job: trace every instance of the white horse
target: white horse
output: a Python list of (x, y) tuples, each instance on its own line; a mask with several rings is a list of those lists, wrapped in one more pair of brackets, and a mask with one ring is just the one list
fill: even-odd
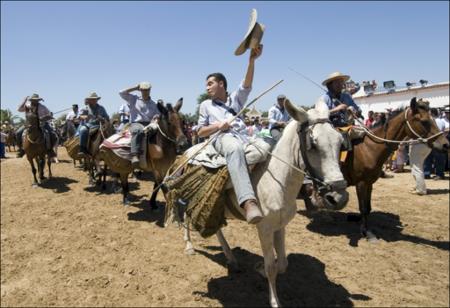
[[(329, 113), (327, 106), (319, 103), (315, 108), (307, 112), (301, 108), (297, 108), (286, 99), (285, 108), (295, 121), (291, 121), (286, 127), (281, 138), (272, 152), (274, 156), (269, 157), (265, 162), (256, 166), (251, 175), (251, 179), (264, 216), (262, 220), (256, 225), (264, 258), (264, 270), (262, 274), (268, 278), (271, 307), (280, 307), (276, 289), (276, 274), (285, 272), (288, 265), (285, 249), (285, 227), (294, 218), (296, 211), (296, 198), (304, 178), (304, 174), (295, 169), (310, 169), (307, 171), (322, 183), (322, 194), (326, 202), (335, 209), (342, 209), (348, 201), (348, 194), (345, 190), (347, 186), (339, 167), (339, 155), (343, 138), (332, 126), (328, 121)], [(220, 229), (216, 234), (226, 257), (229, 266), (237, 268), (237, 262)], [(194, 252), (190, 237), (189, 223), (185, 229), (186, 253), (190, 254)], [(239, 209), (234, 191), (230, 188), (229, 199), (235, 208)], [(232, 218), (230, 213), (226, 210), (226, 216)], [(301, 147), (304, 147), (303, 155)], [(303, 135), (299, 132), (303, 130)]]

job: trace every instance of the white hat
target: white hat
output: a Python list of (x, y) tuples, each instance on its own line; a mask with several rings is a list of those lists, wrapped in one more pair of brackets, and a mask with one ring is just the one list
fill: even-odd
[(342, 74), (343, 73), (338, 72), (334, 72), (329, 75), (328, 76), (322, 83), (322, 85), (326, 86), (329, 83), (335, 80), (341, 79), (345, 79), (343, 80), (346, 81), (351, 78), (350, 77), (350, 76)]
[(139, 85), (139, 90), (149, 90), (151, 88), (151, 84), (148, 82), (141, 82)]
[(247, 32), (238, 47), (235, 51), (235, 55), (240, 55), (244, 53), (247, 49), (251, 48), (251, 49), (255, 48), (259, 45), (264, 33), (265, 27), (263, 24), (256, 22), (257, 17), (257, 13), (256, 9), (252, 9), (248, 28)]

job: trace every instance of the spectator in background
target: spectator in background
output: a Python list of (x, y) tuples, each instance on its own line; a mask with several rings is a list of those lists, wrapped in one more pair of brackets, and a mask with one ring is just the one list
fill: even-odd
[(121, 131), (125, 125), (129, 123), (130, 119), (130, 109), (128, 105), (128, 102), (126, 102), (121, 105), (119, 109), (120, 121), (119, 128), (118, 126), (118, 131)]
[(253, 134), (256, 135), (261, 131), (262, 127), (259, 121), (259, 117), (256, 117), (253, 121)]
[(0, 128), (0, 158), (6, 158), (5, 153), (5, 145), (7, 136), (5, 132), (4, 133), (3, 128)]
[(368, 113), (368, 118), (365, 120), (364, 125), (368, 128), (370, 129), (372, 126), (375, 120), (374, 117), (374, 113), (371, 109)]
[[(436, 180), (441, 180), (445, 179), (444, 173), (446, 162), (445, 163), (446, 154), (437, 150), (433, 149), (425, 160), (424, 167), (424, 174), (426, 179), (430, 179), (434, 168), (435, 174), (436, 175), (432, 178)], [(439, 111), (435, 108), (431, 108), (430, 112), (436, 123), (436, 124), (440, 131), (445, 131), (445, 121), (439, 117)]]
[(246, 134), (250, 137), (252, 137), (254, 133), (253, 130), (253, 122), (247, 117), (245, 117), (244, 122), (245, 126), (246, 124), (246, 130), (245, 128)]

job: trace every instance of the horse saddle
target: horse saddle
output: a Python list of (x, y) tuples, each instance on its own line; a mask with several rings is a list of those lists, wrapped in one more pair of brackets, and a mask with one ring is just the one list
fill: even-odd
[[(104, 140), (100, 147), (101, 148), (106, 148), (110, 149), (118, 156), (131, 162), (132, 157), (131, 152), (131, 132), (127, 129), (125, 129), (120, 132), (115, 134)], [(152, 159), (161, 159), (163, 156), (163, 151), (160, 146), (151, 142), (151, 138), (145, 132), (145, 136), (142, 140), (141, 145), (142, 153), (139, 157), (140, 163), (140, 167), (144, 169), (148, 168), (147, 163), (146, 157), (148, 152)]]
[(340, 159), (341, 162), (345, 162), (346, 159), (348, 155), (347, 155), (349, 151), (352, 151), (354, 145), (362, 141), (363, 140), (366, 133), (364, 129), (360, 127), (356, 126), (348, 126), (344, 127), (338, 127), (337, 129), (342, 135), (344, 139), (344, 141), (341, 148)]

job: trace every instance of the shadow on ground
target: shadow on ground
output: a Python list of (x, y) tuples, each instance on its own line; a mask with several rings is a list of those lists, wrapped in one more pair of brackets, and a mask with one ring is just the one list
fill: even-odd
[[(371, 300), (369, 296), (358, 294), (350, 294), (344, 287), (329, 280), (325, 272), (325, 264), (316, 258), (303, 254), (289, 254), (288, 259), (289, 265), (286, 273), (277, 276), (277, 290), (281, 306), (354, 306), (351, 299), (362, 300)], [(225, 307), (260, 307), (269, 305), (269, 292), (267, 280), (254, 270), (254, 264), (264, 261), (262, 257), (237, 247), (233, 249), (233, 253), (240, 264), (242, 272), (236, 273), (229, 272), (228, 276), (211, 279), (208, 283), (208, 292), (195, 291), (194, 294), (217, 300)], [(223, 253), (212, 254), (201, 250), (196, 251), (226, 268), (226, 259)]]
[[(359, 222), (348, 222), (348, 216), (359, 216), (359, 213), (330, 212), (320, 211), (313, 213), (309, 213), (303, 209), (297, 212), (311, 220), (307, 226), (307, 230), (327, 236), (338, 236), (345, 235), (350, 240), (349, 244), (354, 247), (358, 247), (358, 241), (363, 238), (360, 232), (359, 226)], [(403, 226), (398, 215), (385, 212), (374, 211), (370, 214), (369, 219), (371, 230), (375, 233), (378, 238), (387, 242), (406, 241), (416, 244), (431, 246), (443, 250), (450, 251), (450, 246), (449, 241), (439, 241), (431, 240), (414, 235), (403, 234)]]
[(41, 188), (50, 189), (54, 190), (55, 193), (61, 193), (69, 191), (70, 189), (68, 185), (74, 183), (79, 183), (77, 182), (79, 181), (64, 177), (53, 177), (48, 179), (39, 185)]

